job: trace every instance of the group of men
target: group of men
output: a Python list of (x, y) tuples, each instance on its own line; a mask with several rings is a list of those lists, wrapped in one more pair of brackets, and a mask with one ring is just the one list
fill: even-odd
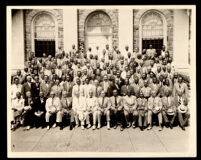
[(160, 132), (164, 126), (172, 129), (177, 121), (183, 131), (187, 125), (189, 117), (188, 96), (188, 86), (182, 75), (176, 72), (172, 63), (172, 55), (166, 50), (165, 45), (159, 53), (150, 44), (148, 49), (144, 49), (140, 54), (137, 47), (134, 52), (130, 52), (128, 46), (125, 47), (125, 51), (120, 52), (115, 46), (111, 50), (108, 45), (100, 53), (98, 45), (94, 51), (89, 47), (86, 53), (77, 51), (74, 44), (72, 50), (68, 53), (62, 52), (53, 57), (44, 53), (42, 57), (35, 57), (34, 54), (28, 58), (23, 73), (19, 70), (12, 76), (11, 99), (11, 110), (12, 114), (11, 125), (13, 131), (17, 125), (22, 125), (28, 130), (33, 127), (46, 127), (48, 130), (57, 126), (62, 130), (66, 125), (66, 120), (70, 119), (70, 130), (79, 126), (83, 129), (87, 128), (98, 129), (106, 124), (108, 131), (112, 126), (115, 130), (119, 125), (121, 131), (132, 126), (134, 128), (138, 127), (143, 131), (146, 127), (149, 131), (155, 123)]

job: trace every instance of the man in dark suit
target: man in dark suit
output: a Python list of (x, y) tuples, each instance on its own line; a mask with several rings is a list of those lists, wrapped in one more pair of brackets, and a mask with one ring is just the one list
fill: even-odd
[(33, 84), (33, 82), (31, 82), (31, 77), (29, 74), (26, 78), (26, 80), (27, 82), (22, 85), (22, 89), (21, 90), (22, 96), (25, 100), (26, 97), (27, 99), (26, 92), (30, 91), (32, 96), (33, 92), (33, 88), (32, 90)]
[(129, 79), (127, 77), (125, 80), (125, 86), (124, 84), (121, 88), (121, 93), (124, 97), (127, 93), (127, 90), (130, 90), (131, 91), (131, 95), (133, 95), (134, 89), (129, 83)]
[(39, 98), (40, 88), (39, 76), (37, 75), (34, 76), (35, 83), (32, 83), (32, 87), (33, 93), (32, 97), (35, 99)]
[(34, 104), (33, 104), (34, 120), (34, 124), (36, 128), (41, 127), (39, 126), (45, 127), (45, 111), (46, 97), (45, 99), (44, 94), (43, 92), (39, 92), (39, 96), (35, 98)]

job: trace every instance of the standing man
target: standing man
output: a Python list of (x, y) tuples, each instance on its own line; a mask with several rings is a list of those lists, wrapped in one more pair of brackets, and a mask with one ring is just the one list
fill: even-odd
[(44, 94), (44, 97), (47, 98), (48, 98), (52, 85), (51, 83), (50, 85), (49, 78), (46, 74), (44, 77), (44, 82), (42, 82), (42, 84), (40, 86), (40, 92), (41, 90)]
[(26, 81), (22, 86), (21, 90), (22, 96), (25, 100), (26, 97), (27, 99), (26, 92), (31, 91), (29, 92), (33, 93), (33, 88), (32, 90), (33, 82), (31, 82), (32, 79), (30, 75), (29, 74), (26, 78), (27, 83)]

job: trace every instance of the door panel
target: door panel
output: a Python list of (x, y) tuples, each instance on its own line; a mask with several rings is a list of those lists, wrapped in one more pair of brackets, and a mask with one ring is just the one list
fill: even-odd
[(48, 55), (56, 56), (55, 55), (55, 41), (53, 40), (44, 41), (42, 40), (35, 40), (35, 56), (38, 57), (42, 57), (42, 54), (45, 53)]

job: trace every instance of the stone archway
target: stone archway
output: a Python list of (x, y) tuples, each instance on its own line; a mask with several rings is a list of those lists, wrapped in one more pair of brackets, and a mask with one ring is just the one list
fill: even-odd
[(58, 46), (59, 47), (63, 48), (63, 19), (62, 10), (48, 10), (35, 9), (31, 10), (26, 10), (25, 13), (25, 59), (27, 59), (27, 56), (29, 53), (34, 51), (34, 47), (32, 39), (33, 37), (33, 30), (32, 32), (33, 26), (32, 27), (34, 18), (37, 16), (37, 15), (45, 13), (50, 15), (54, 18), (56, 25), (56, 36), (57, 34), (56, 41), (56, 47), (57, 45), (56, 51), (58, 50)]
[(157, 12), (164, 16), (166, 23), (167, 27), (166, 25), (167, 31), (166, 29), (167, 35), (167, 48), (170, 52), (171, 55), (173, 52), (173, 10), (161, 9), (145, 9), (141, 9), (139, 10), (134, 10), (133, 16), (134, 18), (134, 32), (133, 37), (134, 35), (134, 40), (133, 47), (136, 48), (136, 47), (139, 48), (140, 46), (140, 21), (144, 14), (146, 14), (148, 12)]
[(85, 23), (87, 19), (87, 18), (91, 13), (96, 12), (104, 12), (110, 17), (112, 24), (112, 45), (118, 46), (118, 10), (116, 9), (111, 10), (109, 9), (79, 9), (78, 12), (78, 44), (79, 48), (77, 49), (81, 50), (85, 48)]

